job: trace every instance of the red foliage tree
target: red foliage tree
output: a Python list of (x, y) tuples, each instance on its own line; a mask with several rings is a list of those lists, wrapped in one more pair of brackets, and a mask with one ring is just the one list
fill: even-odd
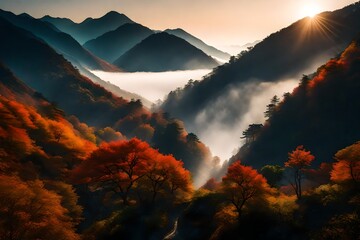
[(230, 166), (226, 175), (222, 178), (223, 189), (224, 193), (228, 196), (230, 201), (235, 207), (238, 213), (238, 216), (240, 219), (243, 208), (248, 201), (259, 197), (263, 196), (271, 191), (271, 189), (267, 183), (266, 179), (254, 169), (248, 166), (242, 166), (239, 160)]
[(357, 185), (360, 181), (360, 142), (358, 142), (341, 150), (336, 153), (335, 158), (337, 162), (333, 164), (333, 169), (331, 172), (331, 180), (341, 183), (342, 182), (347, 182), (351, 181)]
[(289, 152), (289, 157), (287, 162), (285, 162), (285, 167), (293, 168), (293, 172), (294, 178), (293, 182), (290, 182), (298, 198), (301, 198), (302, 192), (301, 183), (303, 175), (302, 171), (303, 172), (304, 168), (310, 166), (312, 162), (315, 158), (311, 153), (310, 151), (306, 151), (306, 149), (302, 146), (298, 146), (295, 150), (290, 153)]
[(183, 168), (183, 162), (176, 160), (172, 155), (163, 155), (154, 150), (153, 154), (154, 156), (151, 160), (144, 181), (145, 186), (149, 185), (151, 193), (151, 201), (154, 202), (158, 194), (161, 193), (165, 194), (168, 193), (174, 195), (176, 191), (189, 192), (192, 190), (191, 183), (190, 175), (189, 171)]
[(148, 144), (137, 139), (133, 139), (129, 141), (120, 141), (101, 144), (99, 148), (91, 154), (89, 158), (74, 169), (73, 176), (76, 183), (105, 183), (105, 185), (110, 187), (117, 192), (119, 192), (124, 204), (128, 204), (128, 196), (134, 185), (139, 179), (145, 176), (148, 160), (150, 159), (149, 148)]
[(95, 151), (91, 155), (87, 160), (82, 162), (79, 166), (74, 169), (72, 173), (73, 178), (76, 183), (89, 183), (100, 184), (104, 187), (107, 187), (119, 193), (125, 205), (129, 204), (129, 194), (140, 185), (145, 188), (147, 192), (151, 192), (151, 200), (155, 201), (158, 193), (168, 188), (172, 192), (179, 189), (187, 192), (191, 185), (190, 176), (189, 172), (182, 167), (182, 162), (178, 161), (170, 155), (166, 156), (161, 154), (156, 150), (152, 148), (146, 143), (135, 138), (128, 141), (124, 140), (110, 143), (104, 143)]

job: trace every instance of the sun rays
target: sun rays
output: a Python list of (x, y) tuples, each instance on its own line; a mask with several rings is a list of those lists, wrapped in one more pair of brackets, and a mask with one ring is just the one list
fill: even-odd
[(301, 33), (298, 37), (294, 45), (295, 48), (301, 48), (303, 44), (304, 44), (308, 41), (312, 41), (316, 38), (325, 38), (329, 41), (335, 41), (339, 36), (335, 29), (339, 28), (338, 27), (339, 23), (329, 18), (323, 14), (319, 14), (312, 17), (308, 17), (304, 19), (299, 22), (301, 29)]

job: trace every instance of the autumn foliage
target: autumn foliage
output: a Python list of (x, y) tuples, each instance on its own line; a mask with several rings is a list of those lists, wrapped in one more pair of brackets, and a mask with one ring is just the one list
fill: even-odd
[(192, 188), (191, 185), (190, 173), (183, 168), (183, 164), (170, 155), (163, 155), (156, 150), (152, 148), (146, 143), (135, 138), (128, 141), (124, 140), (115, 142), (103, 143), (97, 150), (92, 153), (90, 157), (73, 170), (72, 175), (75, 183), (87, 183), (111, 190), (116, 191), (122, 199), (124, 204), (128, 206), (130, 196), (137, 192), (142, 192), (141, 197), (137, 200), (142, 201), (144, 196), (149, 201), (154, 202), (157, 196), (161, 194), (168, 194), (173, 195), (177, 192), (190, 192)]
[(333, 164), (333, 169), (331, 172), (331, 180), (338, 183), (347, 182), (351, 182), (359, 185), (360, 179), (360, 142), (358, 142), (337, 152), (335, 156), (336, 163)]
[(285, 167), (292, 168), (293, 170), (293, 180), (291, 184), (298, 198), (301, 198), (302, 194), (302, 186), (301, 184), (303, 176), (303, 171), (306, 167), (310, 166), (312, 162), (315, 158), (311, 153), (310, 151), (306, 151), (306, 149), (302, 146), (298, 146), (295, 150), (290, 153), (289, 152), (289, 157), (287, 162), (285, 162)]
[(254, 169), (251, 167), (242, 165), (239, 160), (230, 166), (226, 175), (222, 178), (223, 185), (223, 189), (224, 193), (228, 196), (229, 201), (234, 205), (238, 213), (238, 217), (240, 217), (244, 206), (251, 200), (255, 198), (260, 198), (267, 193), (271, 192), (271, 189), (267, 183), (266, 179)]
[(61, 197), (55, 193), (44, 188), (43, 182), (39, 180), (26, 182), (15, 176), (4, 176), (0, 175), (0, 239), (47, 239), (74, 240), (81, 239), (75, 232), (74, 225), (71, 218), (68, 214), (68, 210), (61, 205)]

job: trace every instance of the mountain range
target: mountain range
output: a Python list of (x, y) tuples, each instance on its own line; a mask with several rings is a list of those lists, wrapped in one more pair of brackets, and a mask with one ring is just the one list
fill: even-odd
[[(115, 61), (137, 44), (152, 34), (162, 32), (160, 31), (155, 31), (134, 22), (122, 14), (112, 11), (102, 17), (95, 19), (89, 18), (78, 24), (66, 18), (56, 18), (49, 16), (44, 16), (41, 20), (52, 24), (60, 30), (69, 34), (82, 44), (85, 48), (89, 50), (95, 55), (111, 63)], [(164, 31), (187, 41), (187, 42), (195, 47), (200, 49), (208, 55), (221, 59), (221, 61), (226, 61), (229, 59), (230, 55), (213, 47), (206, 44), (201, 40), (181, 29), (168, 29)], [(178, 69), (183, 69), (179, 65)]]
[[(56, 103), (68, 113), (77, 115), (81, 120), (93, 125), (109, 125), (109, 119), (123, 111), (126, 115), (126, 101), (115, 97), (104, 89), (95, 84), (90, 80), (82, 76), (69, 62), (56, 52), (46, 43), (31, 33), (15, 26), (3, 19), (0, 19), (1, 31), (3, 36), (0, 54), (0, 60), (8, 67), (12, 70), (14, 74), (32, 88), (41, 93), (49, 100)], [(100, 119), (94, 119), (89, 113), (100, 114), (107, 117)], [(101, 101), (101, 104), (96, 103)]]
[(198, 140), (194, 146), (191, 138), (187, 139), (187, 133), (181, 121), (164, 116), (160, 113), (152, 113), (143, 107), (141, 101), (135, 99), (128, 101), (113, 94), (81, 74), (69, 62), (46, 43), (30, 32), (16, 26), (0, 17), (0, 31), (3, 43), (0, 47), (0, 61), (11, 73), (22, 81), (30, 88), (58, 108), (63, 110), (68, 116), (73, 115), (82, 122), (96, 129), (110, 128), (110, 133), (118, 131), (123, 135), (129, 138), (136, 137), (149, 142), (163, 153), (172, 154), (183, 161), (188, 169), (196, 173), (202, 164), (208, 164), (211, 158), (211, 152)]
[(98, 37), (102, 35), (107, 32), (114, 30), (120, 26), (127, 23), (134, 23), (133, 21), (123, 14), (113, 11), (112, 11), (99, 18), (88, 18), (84, 20), (84, 21), (80, 23), (76, 23), (69, 19), (65, 18), (56, 18), (49, 16), (44, 16), (41, 20), (52, 23), (55, 26), (60, 30), (73, 36), (80, 44), (84, 44), (86, 42), (90, 40)]
[(10, 12), (0, 10), (0, 17), (2, 17), (18, 27), (25, 29), (31, 32), (36, 36), (47, 42), (50, 45), (58, 52), (66, 57), (76, 60), (73, 65), (81, 64), (90, 69), (96, 70), (111, 71), (119, 71), (116, 67), (97, 57), (88, 51), (83, 48), (73, 37), (68, 34), (62, 32), (52, 25), (34, 18), (26, 14), (16, 15)]
[(215, 67), (219, 65), (215, 60), (183, 39), (176, 37), (165, 32), (161, 32), (150, 36), (145, 39), (124, 54), (114, 62), (115, 65), (127, 71), (133, 72), (137, 71), (150, 72), (199, 69), (206, 69)]

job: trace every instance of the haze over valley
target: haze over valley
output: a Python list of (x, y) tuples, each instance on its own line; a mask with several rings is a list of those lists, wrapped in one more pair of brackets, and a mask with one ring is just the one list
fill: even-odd
[(91, 72), (100, 78), (113, 84), (127, 91), (139, 94), (154, 103), (158, 100), (164, 100), (165, 96), (171, 91), (177, 88), (180, 88), (187, 84), (190, 79), (197, 80), (195, 79), (200, 79), (212, 71), (212, 69), (203, 69), (199, 70), (187, 70), (183, 71), (161, 72), (137, 72), (133, 73), (121, 72), (115, 72), (93, 71)]

